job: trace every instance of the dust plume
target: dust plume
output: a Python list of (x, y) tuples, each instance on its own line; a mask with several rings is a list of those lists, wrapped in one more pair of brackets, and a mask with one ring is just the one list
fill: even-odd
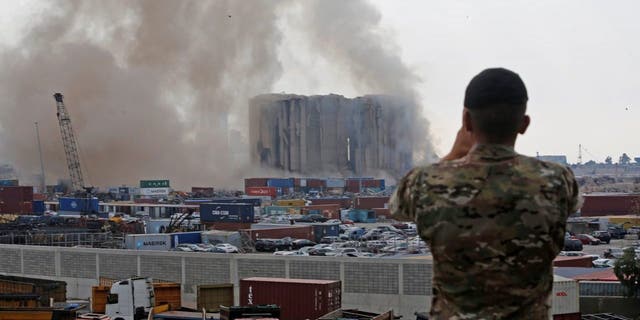
[[(55, 112), (54, 92), (63, 92), (78, 140), (86, 183), (99, 186), (118, 185), (148, 178), (169, 178), (175, 187), (187, 187), (192, 185), (239, 186), (249, 164), (247, 148), (236, 147), (246, 143), (248, 100), (255, 95), (269, 92), (283, 71), (276, 52), (284, 33), (278, 26), (279, 12), (285, 7), (301, 4), (288, 1), (181, 1), (155, 0), (117, 1), (55, 1), (46, 3), (30, 23), (17, 45), (1, 49), (0, 58), (0, 93), (4, 100), (0, 110), (0, 163), (9, 163), (25, 173), (37, 172), (39, 167), (33, 122), (39, 122), (48, 183), (68, 175)], [(336, 59), (351, 75), (353, 81), (374, 93), (382, 92), (414, 97), (413, 87), (417, 79), (395, 54), (383, 45), (387, 40), (367, 31), (379, 23), (379, 14), (368, 3), (361, 1), (317, 1), (302, 3), (310, 41), (317, 47), (318, 53)], [(406, 117), (414, 116), (418, 109), (411, 108)]]

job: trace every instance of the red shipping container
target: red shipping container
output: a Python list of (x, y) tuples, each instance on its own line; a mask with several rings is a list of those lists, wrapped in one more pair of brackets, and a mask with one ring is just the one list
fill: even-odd
[(307, 186), (308, 188), (321, 189), (326, 188), (326, 180), (320, 179), (307, 179)]
[(23, 202), (20, 209), (21, 209), (19, 213), (24, 214), (33, 214), (33, 204), (30, 200), (29, 202)]
[(365, 209), (384, 208), (388, 207), (389, 197), (384, 196), (386, 197), (359, 197), (355, 199), (355, 202), (354, 207), (358, 209)]
[(277, 195), (277, 188), (273, 187), (246, 187), (244, 192), (248, 195), (255, 196), (269, 196), (274, 199)]
[[(23, 213), (23, 203), (33, 201), (33, 187), (0, 187), (0, 213)], [(33, 211), (30, 207), (29, 212)]]
[(353, 202), (351, 198), (321, 198), (317, 199), (309, 199), (312, 205), (321, 205), (332, 204), (336, 204), (340, 206), (340, 208), (347, 209), (352, 207)]
[(245, 229), (247, 229), (251, 227), (251, 223), (235, 222), (216, 222), (214, 223), (204, 223), (204, 226), (205, 224), (207, 230), (211, 230), (232, 231), (239, 231)]
[(341, 282), (330, 280), (287, 279), (279, 278), (263, 278), (255, 277), (240, 280), (240, 305), (277, 304), (281, 309), (281, 320), (292, 320), (315, 319), (333, 311), (341, 308)]
[(135, 198), (134, 201), (134, 203), (145, 204), (155, 204), (159, 203), (159, 199), (147, 198)]
[(38, 193), (34, 193), (33, 198), (34, 201), (46, 201), (47, 199), (47, 195), (45, 194)]
[(245, 188), (250, 187), (263, 187), (267, 186), (267, 181), (268, 183), (269, 178), (247, 178), (249, 179), (245, 179)]
[(305, 239), (313, 241), (315, 240), (314, 234), (313, 227), (309, 225), (305, 226), (299, 226), (291, 225), (291, 226), (279, 228), (259, 229), (252, 229), (242, 230), (242, 232), (248, 234), (252, 240), (263, 239), (279, 239), (289, 237), (296, 239)]
[(592, 263), (593, 259), (589, 256), (557, 256), (553, 261), (553, 267), (578, 267), (589, 268), (594, 267)]
[(582, 216), (595, 216), (618, 215), (625, 215), (634, 214), (634, 209), (640, 205), (640, 195), (634, 194), (600, 194), (596, 195), (584, 195), (584, 202), (580, 211)]

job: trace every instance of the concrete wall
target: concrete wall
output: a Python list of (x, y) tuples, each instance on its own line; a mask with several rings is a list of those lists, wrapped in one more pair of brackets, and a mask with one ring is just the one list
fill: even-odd
[(426, 311), (430, 306), (432, 264), (429, 260), (313, 257), (278, 257), (270, 255), (248, 254), (250, 255), (143, 251), (100, 249), (44, 247), (13, 245), (0, 245), (0, 274), (45, 278), (67, 281), (67, 298), (88, 299), (91, 294), (91, 286), (97, 285), (100, 277), (120, 279), (138, 275), (182, 283), (183, 305), (195, 308), (197, 285), (208, 284), (235, 283), (235, 302), (239, 301), (238, 279), (256, 276), (313, 279), (328, 279), (343, 280), (343, 307), (374, 311), (385, 311), (392, 308), (395, 313), (409, 318), (417, 311)]

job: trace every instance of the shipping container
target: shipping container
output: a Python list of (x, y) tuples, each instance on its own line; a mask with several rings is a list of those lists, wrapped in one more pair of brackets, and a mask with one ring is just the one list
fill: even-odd
[[(281, 310), (279, 306), (275, 305), (253, 305), (251, 306), (222, 306), (220, 309), (220, 320), (241, 320), (245, 319), (256, 320), (262, 319), (263, 320), (281, 320)], [(260, 317), (262, 318), (255, 318)]]
[(274, 203), (275, 206), (286, 206), (301, 207), (306, 205), (306, 200), (304, 199), (287, 199), (285, 200), (276, 200)]
[[(35, 294), (20, 294), (0, 293), (0, 308), (32, 308), (41, 307), (40, 302), (40, 296)], [(0, 319), (3, 319), (2, 315), (0, 310)]]
[(154, 289), (155, 303), (157, 306), (162, 305), (169, 305), (169, 310), (179, 310), (181, 307), (181, 285), (178, 283), (155, 283), (154, 281), (153, 285)]
[(232, 306), (234, 301), (233, 284), (218, 284), (214, 285), (197, 285), (197, 310), (205, 310), (208, 312), (220, 312), (220, 306)]
[(355, 200), (354, 207), (357, 209), (365, 209), (384, 208), (388, 208), (388, 203), (390, 198), (387, 195), (382, 197), (357, 197)]
[(557, 256), (553, 261), (553, 267), (581, 267), (586, 268), (593, 267), (593, 260), (591, 256)]
[(322, 179), (311, 178), (307, 178), (306, 181), (306, 187), (315, 189), (320, 190), (322, 190), (327, 187), (326, 182), (326, 180)]
[(287, 279), (277, 278), (255, 278), (240, 279), (240, 305), (274, 304), (279, 306), (281, 310), (280, 320), (289, 320), (316, 319), (328, 313), (341, 308), (341, 282), (328, 280)]
[(321, 205), (332, 204), (336, 204), (340, 206), (340, 208), (345, 209), (351, 208), (353, 204), (353, 202), (351, 198), (318, 198), (316, 199), (309, 199), (312, 205)]
[(281, 206), (267, 206), (265, 207), (264, 208), (264, 214), (267, 215), (280, 215), (291, 214), (295, 215), (297, 214), (301, 214), (301, 207)]
[(210, 223), (202, 223), (206, 226), (207, 230), (231, 231), (237, 231), (251, 228), (252, 223), (246, 222), (248, 223), (240, 222), (212, 222)]
[(374, 223), (378, 221), (375, 215), (375, 211), (371, 210), (363, 209), (351, 209), (348, 213), (348, 219), (353, 221), (354, 222), (370, 223)]
[(339, 178), (328, 178), (325, 183), (327, 188), (343, 188), (346, 186), (346, 182), (345, 179)]
[(33, 200), (33, 187), (15, 187), (12, 186), (8, 187), (0, 187), (0, 213), (20, 214), (31, 213), (33, 208), (27, 208), (25, 204), (27, 201), (30, 205)]
[(155, 250), (166, 251), (172, 249), (172, 238), (171, 234), (127, 234), (125, 240), (125, 248), (132, 250)]
[(250, 204), (255, 207), (261, 206), (261, 199), (257, 197), (253, 198), (216, 198), (194, 199), (188, 199), (183, 202), (186, 204), (191, 204), (214, 203), (224, 203), (235, 204), (233, 203), (240, 204)]
[(99, 202), (98, 198), (59, 198), (59, 203), (58, 210), (62, 212), (74, 212), (93, 213), (97, 213), (99, 210)]
[(551, 312), (553, 315), (570, 314), (580, 313), (579, 302), (579, 291), (578, 282), (572, 279), (562, 277), (554, 275)]
[(106, 286), (101, 285), (101, 286), (92, 286), (91, 305), (91, 312), (96, 313), (105, 313), (106, 309), (107, 297), (110, 292), (111, 285)]
[(319, 214), (329, 219), (340, 219), (340, 206), (336, 204), (331, 204), (327, 205), (314, 205), (306, 206), (301, 208), (301, 214), (305, 215), (308, 214)]
[[(580, 296), (613, 297), (621, 297), (625, 296), (626, 290), (619, 281), (579, 281), (579, 290)], [(640, 294), (640, 290), (638, 290), (638, 294)]]
[(141, 188), (139, 189), (140, 195), (150, 197), (164, 197), (168, 196), (172, 189), (168, 188)]
[(140, 183), (140, 188), (170, 188), (170, 181), (168, 180), (141, 180)]
[(33, 200), (36, 201), (45, 201), (47, 200), (47, 196), (46, 194), (38, 193), (34, 193), (33, 196)]
[(320, 243), (320, 240), (324, 237), (331, 236), (338, 237), (340, 234), (340, 230), (339, 225), (341, 224), (326, 224), (322, 223), (324, 224), (313, 224), (313, 231), (315, 239), (313, 241)]
[(246, 187), (244, 192), (248, 195), (255, 196), (267, 196), (271, 198), (272, 199), (276, 197), (277, 195), (277, 188), (273, 187)]
[(202, 222), (232, 222), (253, 223), (255, 214), (253, 204), (239, 203), (205, 203), (200, 205), (200, 218)]
[(198, 231), (196, 232), (187, 232), (171, 233), (172, 247), (176, 247), (180, 244), (193, 244), (202, 243), (202, 232)]
[(268, 186), (267, 183), (269, 179), (270, 178), (247, 178), (249, 179), (245, 179), (245, 188), (250, 187), (264, 187)]
[[(258, 239), (279, 239), (289, 237), (296, 239), (305, 239), (313, 241), (316, 241), (314, 234), (314, 228), (310, 225), (300, 226), (302, 225), (285, 225), (278, 227), (255, 229), (242, 230), (241, 232), (245, 233), (254, 241)], [(255, 223), (252, 227), (257, 225)]]
[(0, 186), (6, 187), (15, 186), (19, 186), (19, 180), (15, 179), (4, 179), (0, 180)]
[(282, 188), (293, 188), (294, 186), (294, 180), (291, 178), (273, 178), (267, 180), (267, 186), (271, 187)]
[(619, 215), (629, 215), (635, 213), (636, 203), (640, 202), (640, 194), (609, 194), (606, 193), (602, 194), (587, 194), (583, 196), (584, 202), (580, 210), (581, 216), (596, 216)]
[(192, 186), (191, 191), (194, 195), (195, 193), (197, 197), (213, 197), (214, 195), (214, 188), (212, 187), (193, 187)]
[(134, 203), (141, 204), (155, 204), (159, 203), (159, 199), (147, 198), (134, 198)]
[(0, 292), (5, 293), (14, 293), (35, 294), (40, 297), (40, 304), (44, 306), (48, 306), (51, 298), (56, 302), (66, 302), (66, 291), (67, 284), (63, 281), (58, 281), (45, 279), (11, 276), (0, 275)]

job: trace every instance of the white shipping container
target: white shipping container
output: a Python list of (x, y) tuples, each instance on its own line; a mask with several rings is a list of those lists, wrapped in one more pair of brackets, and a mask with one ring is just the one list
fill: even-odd
[(571, 314), (580, 312), (579, 303), (579, 291), (578, 282), (575, 280), (554, 275), (554, 281), (553, 283), (551, 313), (552, 315)]
[(140, 190), (140, 194), (144, 196), (157, 196), (168, 195), (170, 191), (170, 188), (141, 188)]
[(126, 249), (137, 250), (155, 250), (166, 251), (172, 249), (171, 234), (131, 234), (126, 236), (125, 245)]

